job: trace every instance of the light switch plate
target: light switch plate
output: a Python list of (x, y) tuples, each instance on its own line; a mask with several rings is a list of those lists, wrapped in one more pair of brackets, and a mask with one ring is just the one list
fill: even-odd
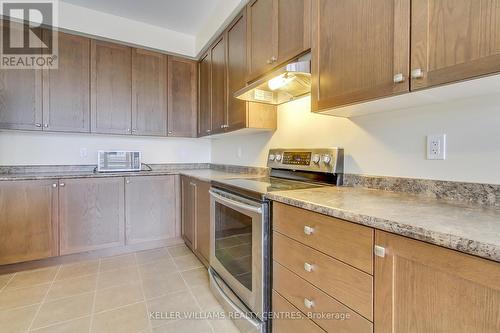
[(427, 135), (427, 160), (446, 160), (446, 134), (439, 134), (435, 135)]

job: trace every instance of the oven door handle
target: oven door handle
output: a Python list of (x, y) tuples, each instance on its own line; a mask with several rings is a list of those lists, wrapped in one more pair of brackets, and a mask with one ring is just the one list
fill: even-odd
[(211, 190), (209, 190), (210, 195), (212, 196), (218, 201), (225, 204), (234, 206), (244, 210), (250, 211), (258, 214), (262, 214), (262, 208), (249, 205), (230, 199), (222, 196), (218, 194)]

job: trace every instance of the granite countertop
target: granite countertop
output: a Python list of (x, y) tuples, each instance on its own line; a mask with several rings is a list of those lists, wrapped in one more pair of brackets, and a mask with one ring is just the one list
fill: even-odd
[(428, 198), (406, 193), (385, 191), (381, 190), (349, 187), (325, 187), (313, 189), (275, 192), (270, 193), (266, 196), (272, 200), (338, 218), (397, 234), (500, 262), (500, 209), (472, 204), (458, 203)]

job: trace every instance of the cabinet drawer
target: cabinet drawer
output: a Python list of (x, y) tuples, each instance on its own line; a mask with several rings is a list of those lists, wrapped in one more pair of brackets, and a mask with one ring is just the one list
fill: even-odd
[[(371, 321), (373, 316), (373, 277), (370, 275), (289, 238), (274, 231), (273, 236), (273, 256), (274, 260), (325, 292)], [(306, 264), (311, 266), (310, 271), (306, 270)]]
[[(358, 314), (293, 273), (275, 261), (273, 264), (273, 288), (289, 302), (301, 311), (307, 314), (311, 312), (318, 315), (317, 320), (316, 317), (312, 318), (319, 326), (328, 332), (345, 333), (373, 333), (372, 323)], [(318, 316), (323, 313), (332, 314), (332, 318), (326, 318), (322, 319)], [(313, 301), (312, 307), (309, 308), (305, 305), (307, 301)]]
[(273, 312), (279, 316), (273, 319), (272, 324), (272, 332), (275, 333), (322, 333), (326, 332), (323, 330), (312, 321), (305, 316), (297, 309), (277, 293), (273, 289), (272, 302)]
[[(274, 230), (311, 247), (336, 258), (368, 273), (372, 274), (373, 270), (373, 256), (374, 234), (373, 229), (338, 219), (311, 212), (298, 208), (278, 203), (275, 203), (273, 207), (273, 226)], [(309, 235), (304, 232), (307, 227), (314, 229)]]

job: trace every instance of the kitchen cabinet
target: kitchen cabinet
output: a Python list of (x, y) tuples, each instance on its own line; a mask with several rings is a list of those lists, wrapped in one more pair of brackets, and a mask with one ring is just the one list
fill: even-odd
[(124, 201), (124, 179), (120, 177), (111, 177), (109, 178), (88, 178), (60, 180), (59, 185), (60, 235), (60, 254), (63, 255), (124, 245), (124, 229), (125, 223), (124, 214), (125, 210)]
[(376, 231), (375, 244), (385, 250), (385, 254), (378, 251), (375, 261), (375, 333), (400, 332), (413, 332), (417, 333), (432, 332), (498, 332), (500, 325), (500, 267), (497, 263), (389, 233)]
[(131, 134), (132, 113), (131, 104), (132, 64), (132, 50), (130, 47), (117, 44), (94, 40), (91, 41), (91, 130), (93, 133), (116, 134)]
[(173, 175), (167, 176), (152, 176), (130, 177), (126, 178), (125, 192), (126, 222), (126, 228), (125, 232), (127, 245), (152, 241), (168, 241), (180, 236), (180, 219), (177, 213), (177, 207), (179, 191), (177, 176)]
[(0, 182), (0, 265), (58, 256), (58, 185), (56, 181), (46, 180), (28, 181), (6, 181)]
[(43, 124), (44, 130), (52, 131), (75, 132), (90, 132), (90, 40), (84, 37), (58, 32), (58, 69), (43, 70)]
[(199, 96), (198, 119), (198, 136), (202, 136), (209, 135), (211, 131), (211, 56), (209, 51), (201, 59), (199, 65)]
[(275, 67), (288, 61), (306, 51), (310, 48), (311, 38), (311, 4), (312, 0), (254, 0), (247, 5), (248, 24), (247, 40), (248, 44), (248, 74), (247, 81), (252, 81)]
[(168, 88), (168, 136), (183, 137), (196, 137), (197, 133), (197, 111), (198, 73), (197, 62), (177, 57), (168, 56), (168, 80), (167, 84)]
[(196, 193), (195, 184), (190, 177), (182, 176), (181, 179), (181, 195), (182, 215), (181, 219), (182, 223), (182, 236), (186, 244), (191, 250), (195, 251), (195, 225)]
[[(25, 69), (21, 70), (15, 69), (0, 69), (0, 128), (5, 129), (32, 130), (42, 130), (42, 70)], [(23, 29), (23, 25), (12, 22), (8, 25), (6, 21), (0, 21), (0, 25), (5, 34), (10, 34), (16, 36)], [(17, 30), (16, 33), (11, 32), (12, 29)]]
[(132, 55), (132, 134), (136, 135), (155, 136), (167, 136), (167, 55), (140, 49), (134, 49)]
[(221, 36), (214, 44), (210, 50), (211, 66), (211, 90), (211, 135), (225, 131), (226, 117), (226, 60), (225, 37)]
[(415, 90), (490, 74), (500, 71), (500, 0), (484, 1), (464, 0), (460, 1), (452, 0), (433, 1), (429, 0), (412, 1), (411, 52), (411, 64), (412, 72), (411, 89)]
[(311, 93), (312, 111), (317, 111), (379, 98), (409, 91), (408, 73), (409, 73), (410, 0), (364, 0), (360, 1), (320, 0), (313, 2), (312, 17), (313, 36), (312, 47), (312, 86)]

